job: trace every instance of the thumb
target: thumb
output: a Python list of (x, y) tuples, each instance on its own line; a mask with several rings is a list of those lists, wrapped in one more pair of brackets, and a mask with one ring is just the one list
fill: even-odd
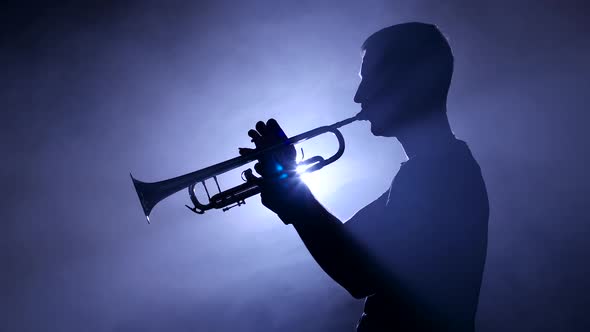
[(246, 155), (251, 154), (256, 151), (256, 149), (248, 148), (239, 148), (239, 153), (241, 156), (245, 156)]
[(246, 181), (252, 182), (258, 185), (259, 186), (261, 186), (263, 182), (263, 179), (254, 175), (251, 168), (249, 168), (243, 172), (243, 175)]

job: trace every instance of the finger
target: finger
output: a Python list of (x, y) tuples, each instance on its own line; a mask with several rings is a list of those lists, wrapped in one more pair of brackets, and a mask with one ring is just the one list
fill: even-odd
[[(283, 142), (289, 139), (288, 137), (275, 119), (273, 118), (267, 120), (266, 129), (269, 134), (272, 133), (272, 136), (276, 139)], [(292, 160), (296, 159), (296, 152), (295, 147), (292, 145), (280, 150), (279, 153), (281, 159)]]
[(254, 142), (255, 142), (259, 141), (261, 137), (260, 133), (253, 129), (252, 129), (248, 131), (248, 136), (251, 137), (251, 141)]
[(266, 132), (266, 124), (262, 121), (258, 121), (255, 126), (256, 129), (261, 136), (265, 136)]
[(273, 136), (279, 138), (283, 140), (287, 140), (287, 137), (283, 130), (278, 123), (274, 118), (272, 118), (267, 121), (266, 125), (266, 129), (267, 133), (272, 133)]
[(248, 181), (259, 183), (262, 179), (263, 178), (258, 177), (253, 174), (251, 169), (245, 170), (243, 174), (247, 182)]
[(256, 149), (246, 148), (239, 148), (239, 154), (242, 156), (246, 155), (251, 154), (256, 151)]
[(260, 176), (264, 176), (262, 166), (260, 162), (254, 165), (254, 169)]

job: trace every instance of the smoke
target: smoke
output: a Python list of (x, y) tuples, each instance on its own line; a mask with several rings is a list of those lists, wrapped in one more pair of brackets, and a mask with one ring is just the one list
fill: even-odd
[[(0, 211), (5, 226), (0, 243), (3, 265), (1, 309), (7, 330), (32, 331), (61, 330), (116, 331), (351, 330), (363, 307), (321, 272), (290, 227), (283, 225), (254, 198), (243, 208), (195, 216), (181, 206), (189, 199), (181, 193), (158, 205), (153, 214), (154, 224), (147, 227), (127, 173), (150, 182), (189, 172), (237, 155), (237, 147), (251, 145), (245, 133), (256, 121), (276, 117), (290, 135), (354, 115), (359, 108), (351, 101), (358, 83), (359, 49), (364, 38), (382, 27), (405, 21), (428, 21), (440, 25), (455, 51), (455, 74), (449, 98), (449, 116), (456, 135), (467, 141), (481, 165), (489, 192), (491, 207), (489, 250), (478, 315), (478, 330), (584, 330), (585, 318), (582, 302), (587, 301), (586, 199), (588, 191), (586, 140), (589, 43), (583, 2), (498, 2), (483, 4), (426, 1), (228, 2), (175, 3), (149, 2), (85, 6), (72, 2), (45, 8), (6, 8), (1, 41), (2, 84), (1, 179), (5, 193)], [(344, 220), (385, 190), (404, 156), (397, 143), (371, 137), (365, 123), (343, 128), (348, 147), (342, 160), (321, 172), (340, 175), (339, 190), (325, 198), (324, 204)], [(228, 188), (240, 180), (223, 179)], [(364, 170), (361, 178), (354, 169)]]

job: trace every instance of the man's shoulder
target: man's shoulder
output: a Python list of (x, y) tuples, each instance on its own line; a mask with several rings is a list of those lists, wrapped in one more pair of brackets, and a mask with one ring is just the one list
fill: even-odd
[(416, 205), (428, 210), (437, 209), (449, 210), (463, 204), (467, 201), (483, 205), (487, 204), (487, 195), (484, 181), (478, 164), (466, 143), (458, 139), (449, 148), (436, 155), (410, 160), (403, 165), (395, 179), (391, 189), (391, 199), (400, 203), (391, 207), (396, 208), (411, 208)]
[(475, 174), (479, 174), (480, 170), (479, 165), (473, 156), (469, 147), (464, 141), (457, 139), (440, 150), (434, 151), (430, 154), (413, 158), (402, 164), (399, 172), (395, 177), (402, 178), (410, 178), (427, 179), (430, 181), (434, 178), (441, 180), (453, 180), (454, 177), (463, 177)]

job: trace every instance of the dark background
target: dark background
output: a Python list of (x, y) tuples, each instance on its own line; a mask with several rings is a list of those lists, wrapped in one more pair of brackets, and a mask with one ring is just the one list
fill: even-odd
[[(363, 306), (327, 277), (308, 254), (290, 226), (284, 226), (254, 198), (240, 209), (194, 216), (182, 206), (189, 198), (180, 193), (160, 204), (152, 215), (153, 225), (146, 225), (128, 174), (130, 170), (141, 180), (154, 181), (172, 177), (236, 156), (238, 147), (250, 145), (246, 132), (258, 119), (277, 118), (290, 135), (351, 116), (359, 110), (352, 100), (358, 82), (359, 46), (370, 33), (392, 24), (415, 20), (437, 23), (453, 44), (456, 70), (449, 100), (449, 114), (455, 134), (468, 142), (482, 168), (490, 196), (489, 248), (477, 319), (478, 331), (589, 331), (588, 230), (587, 204), (589, 191), (587, 140), (590, 64), (588, 11), (585, 1), (211, 1), (61, 2), (57, 4), (2, 4), (0, 49), (1, 153), (0, 331), (352, 331)], [(342, 160), (316, 174), (311, 187), (326, 206), (344, 221), (386, 189), (404, 156), (397, 142), (371, 137), (365, 122), (343, 128), (348, 148)]]

